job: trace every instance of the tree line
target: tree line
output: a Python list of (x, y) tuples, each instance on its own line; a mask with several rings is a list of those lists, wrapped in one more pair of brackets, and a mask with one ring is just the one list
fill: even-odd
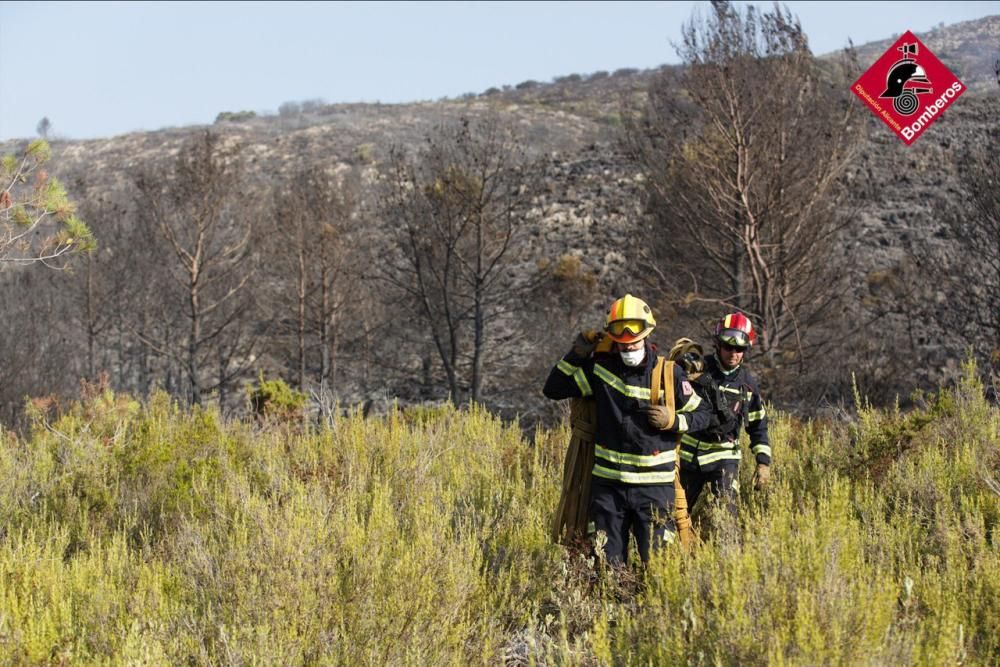
[[(378, 400), (482, 402), (497, 409), (545, 417), (537, 398), (540, 381), (577, 328), (613, 298), (568, 255), (547, 258), (534, 237), (546, 214), (544, 193), (553, 166), (500, 114), (440, 123), (418, 146), (392, 146), (373, 172), (312, 163), (271, 182), (253, 178), (242, 145), (210, 131), (191, 136), (169, 164), (139, 166), (117, 188), (77, 201), (78, 217), (41, 169), (44, 142), (4, 162), (0, 247), (3, 319), (0, 355), (0, 413), (7, 424), (17, 420), (25, 396), (74, 395), (79, 381), (105, 377), (113, 387), (143, 396), (158, 387), (193, 405), (211, 398), (230, 410), (242, 405), (242, 387), (263, 372), (284, 378), (326, 408)], [(678, 51), (685, 67), (663, 72), (641, 104), (624, 101), (618, 149), (643, 176), (645, 209), (620, 241), (626, 272), (614, 283), (635, 285), (673, 330), (704, 334), (707, 321), (736, 308), (749, 314), (763, 333), (754, 360), (774, 397), (802, 404), (841, 400), (851, 392), (851, 368), (866, 363), (856, 340), (864, 316), (850, 299), (838, 255), (856, 223), (847, 175), (860, 146), (863, 125), (845, 84), (858, 67), (849, 57), (834, 67), (813, 58), (798, 20), (781, 6), (766, 11), (719, 2), (686, 24)], [(940, 212), (958, 252), (942, 263), (928, 243), (917, 249), (934, 284), (955, 300), (944, 323), (987, 371), (998, 369), (1000, 258), (996, 179), (999, 175), (996, 130), (960, 159), (960, 182), (970, 205)], [(909, 290), (895, 307), (914, 316), (942, 318), (917, 290)], [(41, 267), (58, 257), (57, 271)]]

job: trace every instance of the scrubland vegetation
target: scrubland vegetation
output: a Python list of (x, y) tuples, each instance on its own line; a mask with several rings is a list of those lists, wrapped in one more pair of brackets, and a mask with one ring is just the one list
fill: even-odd
[(704, 541), (689, 554), (675, 546), (657, 554), (646, 572), (606, 573), (582, 553), (551, 544), (547, 529), (559, 490), (566, 426), (524, 436), (518, 424), (504, 423), (480, 408), (408, 408), (375, 418), (352, 413), (321, 424), (224, 421), (213, 409), (180, 407), (162, 393), (144, 404), (104, 390), (60, 411), (36, 402), (30, 435), (0, 435), (0, 661), (4, 664), (420, 664), (998, 664), (1000, 654), (1000, 410), (986, 403), (971, 367), (958, 387), (922, 398), (911, 413), (871, 409), (860, 399), (857, 414), (821, 423), (774, 414), (775, 481), (767, 497), (755, 496), (744, 478), (739, 526), (732, 537), (703, 530)]

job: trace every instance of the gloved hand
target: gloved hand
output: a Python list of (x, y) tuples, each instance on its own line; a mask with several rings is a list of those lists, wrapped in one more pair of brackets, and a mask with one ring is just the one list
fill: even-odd
[(659, 405), (650, 405), (645, 410), (650, 425), (659, 430), (669, 430), (674, 427), (676, 423), (675, 412), (673, 406)]
[(770, 475), (770, 467), (766, 464), (758, 463), (753, 478), (754, 490), (761, 490), (769, 485)]
[(572, 352), (575, 356), (582, 358), (588, 358), (593, 352), (601, 338), (601, 334), (594, 331), (585, 331), (578, 334), (573, 343)]

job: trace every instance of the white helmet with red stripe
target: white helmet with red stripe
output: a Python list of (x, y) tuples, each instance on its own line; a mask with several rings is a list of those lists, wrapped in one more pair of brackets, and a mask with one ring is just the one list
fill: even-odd
[(715, 338), (717, 342), (740, 348), (749, 348), (756, 342), (756, 333), (749, 318), (740, 311), (723, 316), (717, 323), (715, 329)]

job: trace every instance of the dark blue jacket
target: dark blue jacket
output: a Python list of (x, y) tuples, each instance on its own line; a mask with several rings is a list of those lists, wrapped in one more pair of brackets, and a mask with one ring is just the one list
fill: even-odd
[(682, 435), (681, 459), (683, 469), (697, 469), (707, 473), (716, 469), (728, 461), (738, 461), (742, 458), (739, 443), (740, 428), (744, 427), (750, 438), (750, 444), (757, 463), (771, 465), (771, 450), (768, 433), (768, 422), (758, 382), (752, 373), (742, 365), (729, 372), (724, 371), (716, 355), (706, 357), (705, 372), (719, 387), (729, 406), (736, 414), (737, 420), (728, 433), (720, 434), (694, 431)]
[(628, 485), (673, 484), (676, 460), (676, 445), (681, 434), (709, 427), (715, 418), (709, 406), (697, 395), (680, 366), (674, 366), (675, 426), (669, 431), (660, 431), (649, 424), (645, 408), (649, 406), (651, 373), (656, 362), (655, 351), (647, 344), (645, 361), (637, 367), (625, 366), (617, 352), (596, 354), (589, 358), (580, 358), (569, 352), (551, 371), (543, 389), (544, 396), (554, 399), (593, 397), (596, 401), (597, 423), (594, 476), (617, 484)]

